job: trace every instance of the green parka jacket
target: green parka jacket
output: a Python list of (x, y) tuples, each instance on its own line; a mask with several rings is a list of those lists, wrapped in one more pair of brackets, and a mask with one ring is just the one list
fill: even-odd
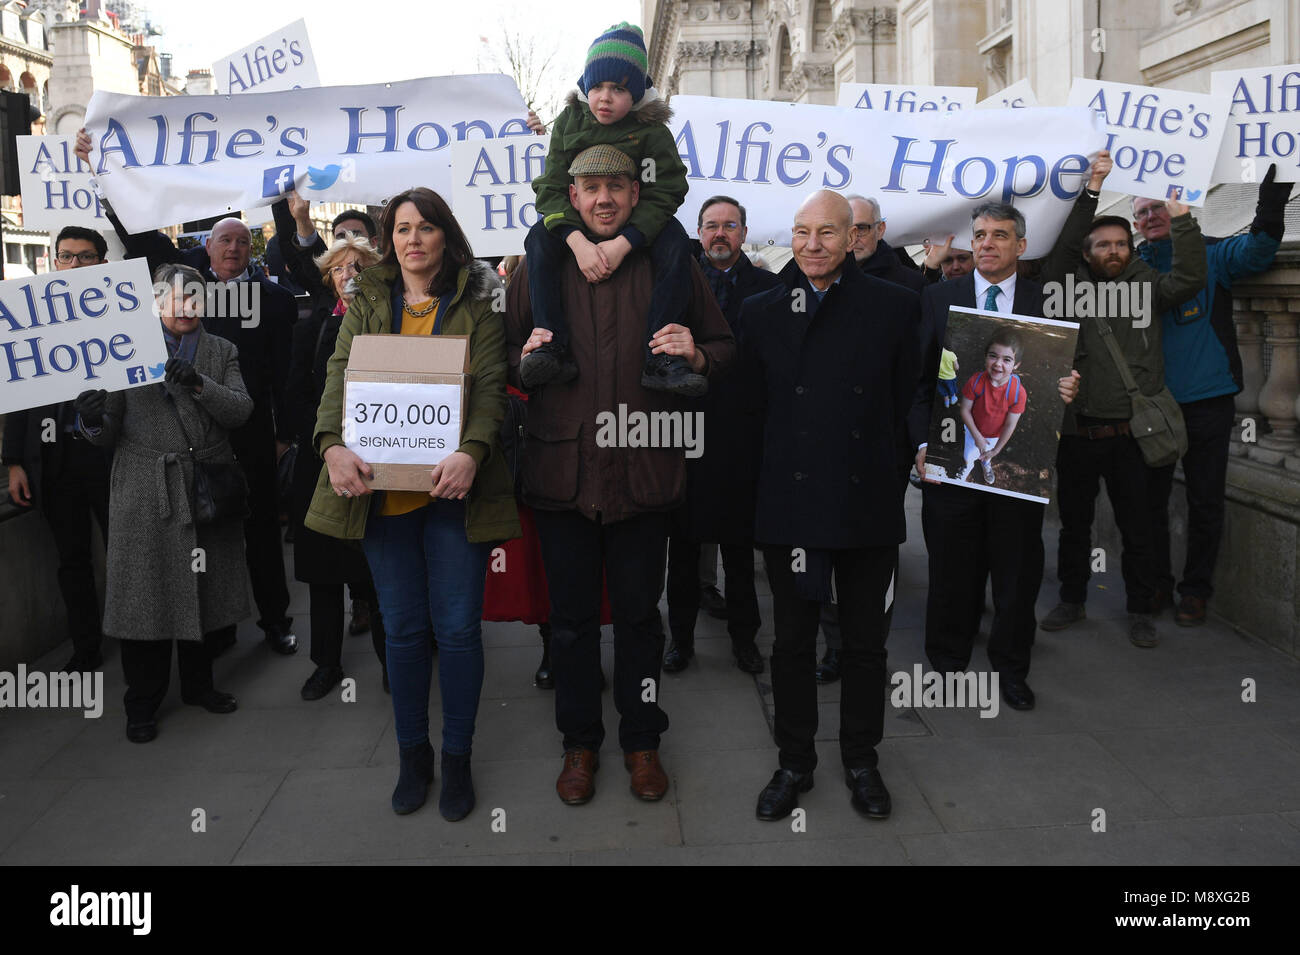
[[(465, 425), (458, 450), (471, 456), (479, 467), (466, 501), (466, 534), (471, 543), (507, 540), (521, 536), (512, 480), (500, 444), (499, 430), (507, 407), (505, 333), (502, 313), (492, 308), (500, 283), (492, 269), (476, 259), (460, 271), (452, 301), (444, 315), (440, 334), (469, 336), (469, 383)], [(379, 265), (363, 271), (357, 279), (358, 291), (343, 318), (334, 353), (328, 363), (327, 380), (318, 411), (314, 440), (319, 455), (336, 444), (342, 444), (344, 376), (354, 336), (365, 334), (388, 334), (392, 332), (392, 285), (400, 276), (395, 265)], [(304, 524), (311, 529), (336, 538), (361, 539), (374, 500), (373, 496), (346, 498), (336, 495), (329, 481), (328, 467), (323, 464)]]

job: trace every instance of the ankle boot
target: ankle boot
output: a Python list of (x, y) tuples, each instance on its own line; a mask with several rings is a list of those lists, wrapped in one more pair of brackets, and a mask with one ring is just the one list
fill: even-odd
[(442, 751), (443, 784), (439, 802), (439, 811), (446, 820), (454, 822), (465, 818), (474, 808), (475, 800), (470, 767), (471, 753), (453, 754)]
[(541, 636), (543, 651), (542, 658), (534, 678), (534, 685), (540, 689), (554, 689), (554, 679), (551, 669), (550, 649), (551, 645), (551, 629), (549, 623), (541, 623), (538, 628)]
[(398, 782), (392, 796), (393, 810), (399, 814), (408, 814), (420, 808), (426, 801), (428, 788), (434, 779), (434, 751), (428, 740), (413, 747), (399, 749), (400, 768)]

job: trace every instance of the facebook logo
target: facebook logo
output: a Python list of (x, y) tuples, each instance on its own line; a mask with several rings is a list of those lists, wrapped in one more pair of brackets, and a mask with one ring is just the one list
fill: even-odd
[(264, 171), (263, 198), (272, 198), (279, 197), (286, 191), (294, 188), (294, 166), (291, 164), (269, 168)]
[(132, 366), (127, 368), (127, 373), (128, 383), (132, 384), (146, 382), (146, 376), (143, 366)]

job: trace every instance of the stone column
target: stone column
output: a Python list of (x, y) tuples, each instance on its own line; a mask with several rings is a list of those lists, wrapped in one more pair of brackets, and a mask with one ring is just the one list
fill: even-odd
[(1250, 444), (1242, 442), (1242, 422), (1247, 419), (1253, 419), (1255, 432), (1260, 429), (1259, 393), (1264, 381), (1263, 360), (1263, 338), (1261, 334), (1262, 314), (1251, 310), (1251, 300), (1247, 295), (1239, 293), (1234, 299), (1234, 321), (1237, 330), (1238, 346), (1242, 361), (1243, 390), (1234, 397), (1236, 423), (1230, 441), (1230, 454), (1239, 457), (1246, 457)]
[(1260, 436), (1258, 443), (1249, 449), (1248, 456), (1253, 460), (1272, 465), (1280, 465), (1297, 447), (1295, 402), (1300, 393), (1300, 377), (1297, 370), (1297, 323), (1300, 319), (1300, 312), (1289, 310), (1290, 304), (1300, 307), (1300, 303), (1281, 298), (1260, 298), (1253, 301), (1254, 308), (1267, 313), (1269, 328), (1266, 338), (1271, 347), (1269, 376), (1259, 394), (1260, 411), (1267, 417), (1271, 430), (1269, 434)]

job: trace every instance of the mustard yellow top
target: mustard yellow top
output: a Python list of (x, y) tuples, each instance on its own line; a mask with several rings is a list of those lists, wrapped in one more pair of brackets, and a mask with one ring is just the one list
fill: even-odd
[[(433, 330), (437, 312), (437, 298), (416, 303), (408, 303), (402, 318), (401, 335), (430, 335)], [(428, 491), (387, 491), (379, 511), (380, 516), (396, 516), (412, 512), (431, 503), (433, 499), (429, 495)], [(411, 311), (422, 312), (427, 308), (428, 313), (420, 316), (413, 315)]]

